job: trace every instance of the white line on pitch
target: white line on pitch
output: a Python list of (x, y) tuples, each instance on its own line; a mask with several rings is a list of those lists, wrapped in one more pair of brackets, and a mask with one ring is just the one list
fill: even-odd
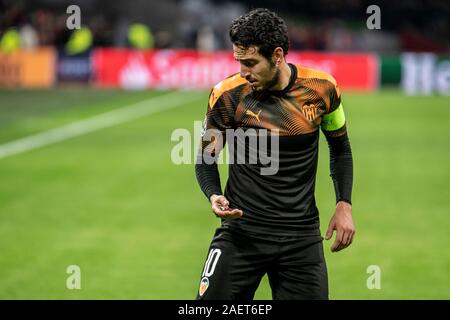
[(66, 125), (40, 133), (22, 138), (0, 145), (0, 159), (25, 152), (82, 135), (98, 130), (120, 124), (162, 111), (177, 107), (198, 99), (203, 96), (197, 93), (175, 92), (170, 93), (155, 97), (110, 111), (82, 120), (70, 123)]

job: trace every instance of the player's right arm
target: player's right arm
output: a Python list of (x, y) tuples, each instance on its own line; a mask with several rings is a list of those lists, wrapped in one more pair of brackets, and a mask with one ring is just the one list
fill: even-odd
[(223, 94), (216, 96), (220, 93), (213, 89), (211, 92), (206, 115), (204, 120), (200, 147), (198, 153), (195, 168), (197, 180), (201, 189), (211, 203), (212, 210), (217, 217), (233, 219), (242, 216), (242, 211), (238, 209), (229, 209), (229, 202), (222, 194), (220, 178), (217, 163), (220, 153), (225, 145), (225, 130), (232, 127), (233, 113), (225, 103)]

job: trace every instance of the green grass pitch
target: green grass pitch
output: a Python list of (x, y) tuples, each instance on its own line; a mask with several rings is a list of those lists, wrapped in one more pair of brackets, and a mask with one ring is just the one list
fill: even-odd
[[(208, 93), (184, 91), (185, 95), (199, 95), (195, 102), (28, 152), (0, 159), (0, 299), (193, 299), (198, 289), (200, 275), (211, 237), (219, 222), (210, 211), (209, 204), (197, 186), (193, 165), (175, 165), (170, 160), (171, 149), (176, 144), (169, 139), (175, 128), (186, 128), (193, 132), (193, 120), (203, 120)], [(407, 97), (394, 90), (383, 90), (372, 94), (344, 92), (343, 99), (354, 156), (354, 173), (353, 213), (357, 231), (355, 240), (351, 247), (339, 253), (330, 253), (331, 242), (324, 241), (329, 273), (331, 299), (450, 299), (450, 252), (448, 248), (450, 219), (450, 97)], [(104, 90), (73, 88), (39, 91), (0, 91), (0, 144), (151, 98), (165, 92)], [(334, 194), (328, 168), (328, 148), (322, 136), (316, 192), (317, 203), (321, 214), (321, 228), (324, 233), (334, 208)], [(81, 290), (66, 289), (67, 268), (70, 264), (81, 267)], [(368, 290), (366, 284), (370, 264), (381, 268), (381, 289)], [(256, 294), (256, 299), (271, 299), (270, 289), (265, 278)], [(222, 176), (226, 175), (226, 166), (221, 166)]]

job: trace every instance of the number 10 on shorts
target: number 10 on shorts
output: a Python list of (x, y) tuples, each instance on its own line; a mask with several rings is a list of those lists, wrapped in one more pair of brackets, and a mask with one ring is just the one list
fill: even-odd
[(216, 266), (221, 254), (221, 250), (217, 248), (210, 250), (202, 275), (202, 277), (208, 277), (212, 276), (216, 267)]

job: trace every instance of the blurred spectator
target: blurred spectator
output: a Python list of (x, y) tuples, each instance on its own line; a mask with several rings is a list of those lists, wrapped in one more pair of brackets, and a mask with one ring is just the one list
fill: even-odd
[(216, 46), (215, 41), (215, 37), (213, 29), (209, 26), (205, 26), (201, 27), (198, 31), (197, 36), (197, 50), (205, 52), (210, 52), (215, 50)]
[(128, 32), (128, 41), (131, 47), (139, 49), (152, 49), (154, 45), (154, 40), (153, 35), (151, 31), (145, 24), (140, 23), (136, 23), (129, 26)]
[(66, 45), (65, 50), (67, 54), (71, 55), (75, 55), (80, 54), (85, 52), (91, 48), (93, 43), (92, 33), (88, 27), (84, 26), (79, 29), (75, 29)]
[(43, 46), (54, 45), (55, 43), (55, 30), (56, 32), (55, 17), (48, 10), (44, 9), (40, 9), (33, 13), (33, 22), (38, 34), (39, 41), (39, 45)]
[(0, 47), (1, 51), (6, 52), (10, 52), (20, 48), (20, 35), (16, 28), (10, 28), (6, 30), (6, 31), (3, 35), (0, 40)]
[(155, 47), (164, 49), (172, 47), (173, 37), (172, 33), (170, 31), (166, 30), (161, 30), (155, 33)]
[(21, 47), (24, 49), (29, 50), (34, 48), (38, 46), (39, 42), (38, 35), (36, 31), (32, 25), (29, 24), (23, 25), (20, 30), (20, 39)]
[[(396, 50), (444, 52), (450, 52), (450, 0), (401, 0), (397, 1), (381, 0), (376, 2), (381, 8), (381, 30), (368, 30), (366, 26), (367, 7), (374, 3), (370, 0), (305, 0), (287, 1), (265, 0), (168, 0), (162, 1), (150, 0), (133, 0), (133, 5), (124, 0), (110, 0), (107, 5), (99, 0), (78, 0), (82, 15), (82, 23), (91, 30), (92, 46), (114, 46), (125, 47), (130, 45), (142, 48), (198, 48), (202, 50), (212, 50), (229, 49), (228, 28), (234, 18), (245, 13), (249, 8), (264, 7), (274, 10), (287, 20), (292, 49), (311, 50), (360, 51), (374, 50), (380, 53), (392, 52)], [(20, 31), (21, 45), (26, 47), (54, 45), (63, 48), (69, 40), (72, 32), (66, 28), (67, 6), (73, 3), (69, 0), (0, 0), (0, 38), (12, 27)], [(138, 29), (133, 36), (129, 34), (130, 27), (133, 23), (143, 24)]]

